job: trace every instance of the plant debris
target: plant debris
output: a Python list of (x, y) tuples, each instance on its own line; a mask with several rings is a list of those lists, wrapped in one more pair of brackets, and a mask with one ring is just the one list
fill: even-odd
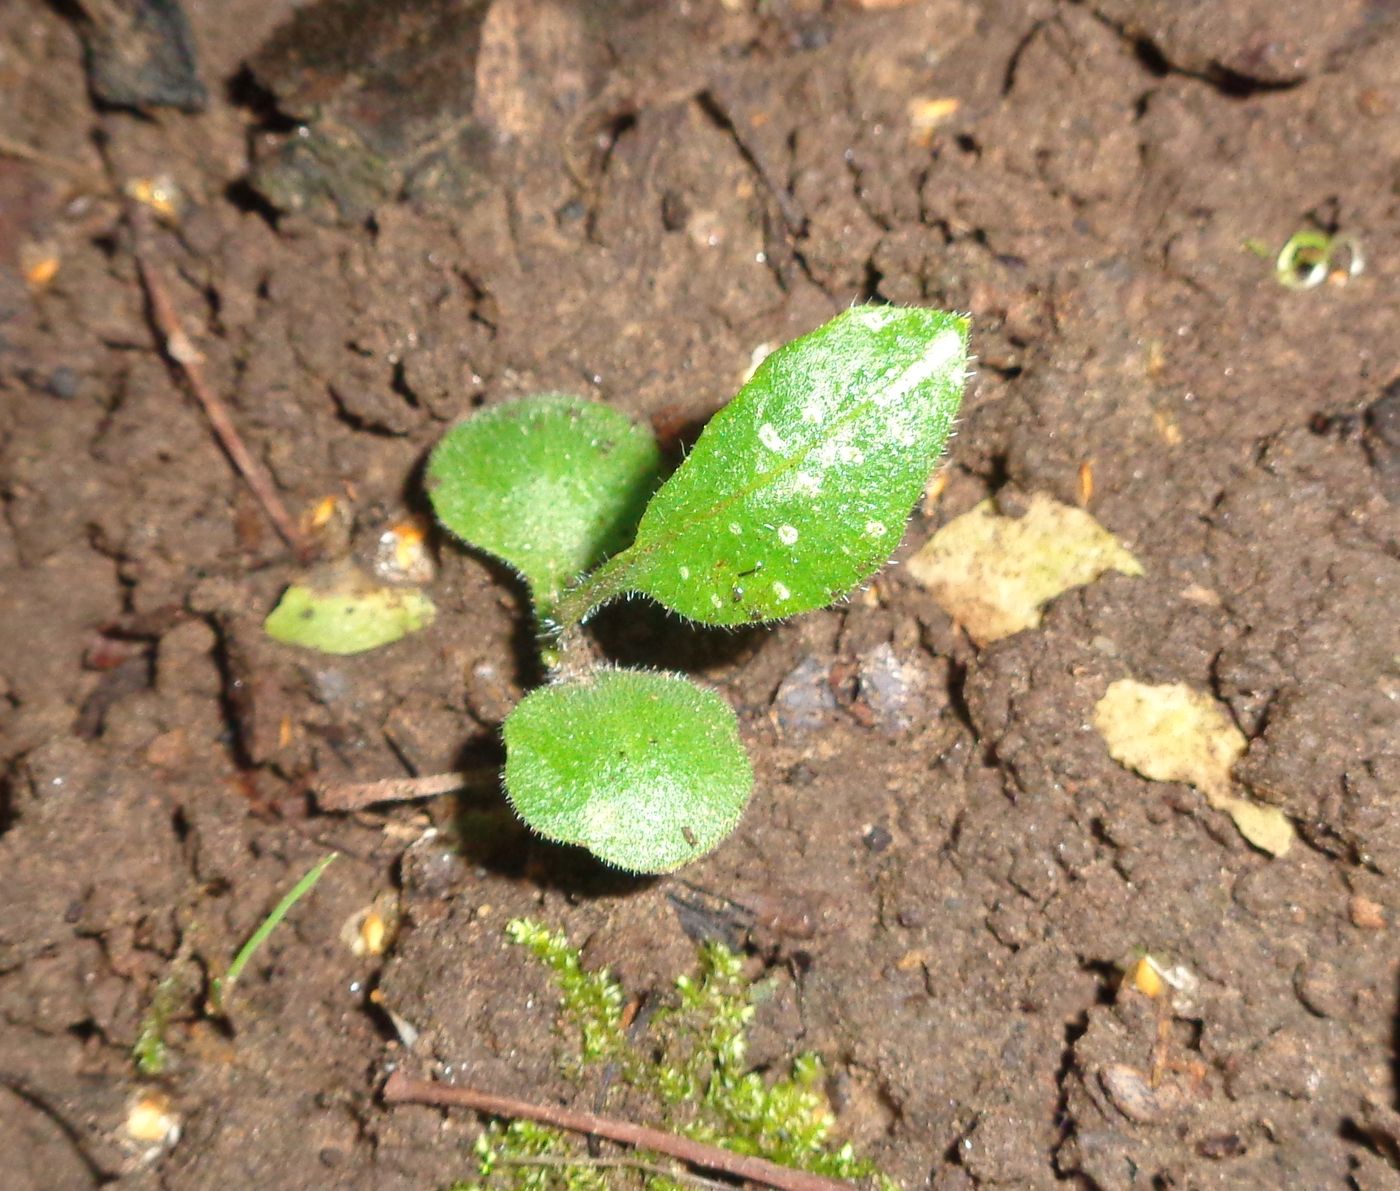
[(1154, 781), (1184, 782), (1198, 788), (1212, 807), (1229, 813), (1242, 835), (1256, 847), (1277, 857), (1287, 853), (1295, 835), (1292, 824), (1278, 808), (1258, 803), (1232, 793), (1232, 768), (1248, 746), (1245, 738), (1216, 699), (1181, 683), (1152, 685), (1125, 678), (1113, 683), (1094, 709), (1094, 722), (1114, 760)]
[(908, 572), (932, 592), (935, 600), (981, 646), (1040, 624), (1042, 607), (1065, 590), (1091, 582), (1110, 569), (1137, 577), (1144, 573), (1140, 563), (1118, 540), (1085, 511), (1061, 503), (1042, 493), (1032, 494), (1025, 514), (1017, 518), (999, 515), (992, 500), (985, 501), (942, 528), (908, 563)]
[(290, 585), (264, 623), (265, 632), (276, 641), (333, 654), (355, 654), (392, 643), (431, 624), (437, 611), (427, 594), (417, 589), (377, 585), (351, 564), (339, 563), (313, 573), (303, 581)]

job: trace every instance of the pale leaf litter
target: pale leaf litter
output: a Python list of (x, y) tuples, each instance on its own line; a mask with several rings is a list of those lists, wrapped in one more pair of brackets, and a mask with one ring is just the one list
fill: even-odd
[(1035, 493), (1022, 517), (1000, 516), (992, 500), (985, 501), (943, 527), (908, 563), (908, 572), (931, 592), (937, 603), (964, 628), (979, 646), (1041, 624), (1041, 607), (1065, 591), (1091, 582), (1110, 569), (1135, 577), (1144, 573), (1138, 560), (1086, 511), (1061, 503), (1042, 493)]
[[(908, 571), (980, 646), (1040, 625), (1043, 607), (1066, 590), (1090, 583), (1109, 570), (1140, 577), (1144, 569), (1134, 556), (1087, 512), (1035, 492), (1021, 517), (1004, 517), (988, 499), (942, 528), (909, 562)], [(1223, 706), (1208, 695), (1181, 684), (1149, 685), (1125, 678), (1112, 684), (1095, 708), (1094, 722), (1115, 761), (1154, 781), (1179, 781), (1197, 787), (1212, 807), (1227, 812), (1248, 842), (1277, 857), (1287, 852), (1295, 835), (1292, 824), (1281, 811), (1234, 793), (1232, 770), (1248, 743)]]
[(1212, 807), (1229, 813), (1242, 835), (1255, 846), (1278, 857), (1288, 852), (1294, 837), (1293, 825), (1278, 808), (1258, 803), (1234, 793), (1232, 768), (1245, 751), (1248, 743), (1223, 706), (1208, 694), (1181, 683), (1153, 685), (1123, 678), (1111, 684), (1094, 710), (1094, 722), (1115, 761), (1154, 781), (1187, 783), (1198, 789)]

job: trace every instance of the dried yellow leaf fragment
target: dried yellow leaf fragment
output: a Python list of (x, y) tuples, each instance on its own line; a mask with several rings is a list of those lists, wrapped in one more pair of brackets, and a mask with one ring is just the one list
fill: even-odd
[(1165, 986), (1158, 965), (1148, 956), (1142, 956), (1128, 969), (1123, 982), (1124, 986), (1132, 988), (1150, 998), (1156, 998), (1162, 995)]
[(137, 1143), (165, 1146), (173, 1146), (180, 1138), (181, 1126), (179, 1114), (174, 1110), (169, 1096), (159, 1090), (149, 1089), (142, 1091), (130, 1104), (125, 1124), (125, 1131), (129, 1139)]
[(376, 957), (384, 955), (397, 937), (400, 924), (400, 912), (398, 900), (394, 894), (385, 892), (377, 895), (371, 904), (351, 915), (342, 926), (340, 936), (342, 941), (356, 957)]
[(1151, 685), (1124, 678), (1113, 683), (1095, 707), (1093, 720), (1115, 761), (1151, 780), (1181, 782), (1197, 787), (1212, 807), (1229, 813), (1241, 833), (1252, 845), (1279, 857), (1288, 851), (1295, 833), (1291, 823), (1277, 808), (1258, 803), (1233, 793), (1232, 770), (1248, 742), (1216, 699), (1183, 683)]
[(21, 244), (18, 253), (21, 271), (30, 290), (36, 292), (46, 289), (54, 279), (60, 268), (62, 258), (56, 245), (51, 241), (39, 242), (28, 241)]
[(942, 528), (908, 563), (908, 572), (931, 591), (936, 602), (965, 628), (979, 645), (1040, 625), (1042, 606), (1068, 589), (1086, 584), (1112, 569), (1136, 577), (1144, 572), (1138, 560), (1088, 513), (1037, 492), (1022, 517), (1002, 517), (989, 499)]

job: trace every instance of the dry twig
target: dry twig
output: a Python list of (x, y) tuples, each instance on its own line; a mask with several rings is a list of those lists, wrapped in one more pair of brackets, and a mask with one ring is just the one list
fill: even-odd
[(94, 191), (100, 193), (109, 189), (109, 183), (100, 173), (78, 163), (43, 152), (24, 143), (0, 135), (0, 156), (24, 161), (65, 175)]
[(269, 474), (248, 450), (234, 424), (227, 407), (208, 384), (203, 372), (203, 357), (184, 330), (155, 261), (147, 230), (148, 218), (135, 202), (127, 205), (127, 216), (133, 237), (133, 250), (149, 303), (152, 319), (166, 355), (182, 372), (192, 393), (201, 406), (226, 453), (281, 537), (304, 563), (313, 555), (310, 546), (282, 503)]
[(662, 1166), (637, 1159), (620, 1157), (556, 1156), (543, 1155), (531, 1157), (504, 1157), (496, 1159), (501, 1166), (525, 1167), (580, 1167), (596, 1169), (619, 1169), (634, 1170), (642, 1173), (662, 1176), (671, 1180), (714, 1191), (734, 1191), (734, 1184), (708, 1179), (681, 1169)]
[(782, 1191), (848, 1191), (849, 1183), (794, 1169), (659, 1130), (591, 1113), (544, 1105), (479, 1091), (465, 1086), (413, 1079), (396, 1070), (386, 1082), (382, 1097), (387, 1104), (417, 1104), (471, 1109), (491, 1116), (531, 1120), (557, 1128), (598, 1136), (620, 1143), (660, 1153), (699, 1168), (722, 1172)]
[(314, 789), (317, 806), (323, 812), (355, 812), (378, 803), (407, 801), (450, 793), (463, 788), (483, 777), (497, 778), (499, 770), (483, 767), (466, 771), (356, 783), (338, 782), (318, 784)]

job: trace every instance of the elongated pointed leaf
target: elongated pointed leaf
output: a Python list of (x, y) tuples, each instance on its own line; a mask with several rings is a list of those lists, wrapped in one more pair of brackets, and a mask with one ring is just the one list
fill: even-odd
[(551, 604), (561, 587), (628, 543), (659, 477), (660, 457), (652, 435), (615, 410), (573, 396), (541, 395), (484, 410), (451, 429), (434, 450), (427, 471), (427, 490), (440, 521), (459, 538), (513, 566), (528, 582), (538, 606)]
[(610, 566), (616, 586), (647, 595), (684, 616), (713, 625), (782, 618), (828, 605), (851, 591), (887, 562), (944, 446), (960, 403), (965, 374), (968, 321), (938, 310), (859, 306), (770, 355), (736, 397), (712, 419), (684, 464), (654, 497), (639, 527), (634, 546)]
[(601, 669), (584, 679), (535, 690), (505, 720), (507, 794), (523, 820), (547, 839), (584, 846), (608, 863), (632, 872), (669, 872), (713, 850), (736, 826), (752, 789), (752, 768), (739, 738), (735, 713), (717, 695), (675, 675)]

